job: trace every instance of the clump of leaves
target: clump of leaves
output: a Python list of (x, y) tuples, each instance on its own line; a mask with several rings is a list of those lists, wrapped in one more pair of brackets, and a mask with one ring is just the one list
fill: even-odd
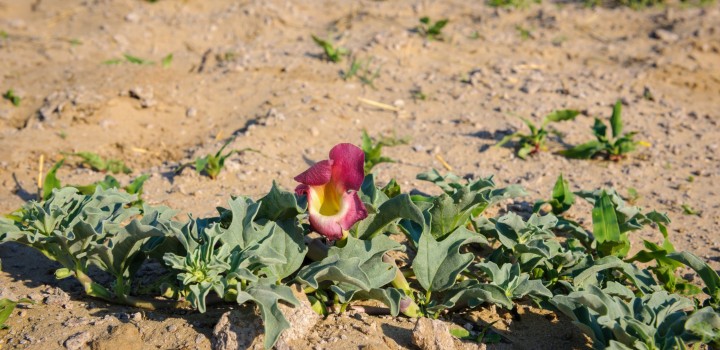
[(547, 136), (550, 131), (545, 128), (549, 123), (570, 120), (574, 119), (579, 113), (577, 110), (557, 110), (547, 115), (540, 126), (538, 127), (527, 119), (521, 118), (523, 122), (527, 125), (530, 130), (530, 134), (524, 134), (519, 131), (506, 136), (494, 146), (499, 147), (512, 140), (517, 140), (516, 148), (518, 157), (522, 159), (526, 159), (528, 155), (532, 155), (547, 149), (545, 144)]
[(9, 89), (1, 96), (5, 99), (9, 101), (16, 107), (20, 106), (21, 100), (21, 98), (15, 93), (13, 89)]
[(17, 301), (15, 301), (5, 298), (0, 299), (0, 330), (10, 328), (5, 323), (8, 319), (17, 305), (23, 303), (32, 303), (32, 301), (26, 298), (23, 298)]
[(560, 215), (569, 209), (574, 204), (575, 198), (574, 194), (570, 189), (568, 181), (563, 179), (562, 173), (557, 179), (551, 194), (551, 199), (546, 201), (537, 201), (533, 207), (533, 212), (538, 212), (544, 204), (549, 204), (551, 208), (551, 212), (556, 215)]
[(598, 155), (602, 155), (609, 160), (618, 161), (626, 157), (626, 155), (636, 149), (637, 146), (645, 143), (634, 140), (635, 132), (623, 133), (623, 124), (621, 116), (622, 108), (622, 104), (619, 99), (615, 104), (610, 118), (611, 138), (607, 134), (607, 125), (596, 117), (592, 129), (596, 140), (590, 141), (567, 150), (563, 150), (558, 153), (569, 158), (584, 159), (589, 159)]
[(324, 40), (312, 34), (312, 38), (315, 43), (323, 49), (325, 57), (330, 61), (336, 63), (341, 61), (344, 56), (348, 55), (349, 51), (345, 48), (338, 46), (334, 44), (329, 40)]
[(529, 7), (531, 4), (536, 3), (538, 4), (541, 3), (541, 0), (488, 0), (488, 5), (495, 7), (513, 8), (522, 9)]
[(242, 153), (248, 151), (253, 151), (257, 152), (256, 150), (249, 148), (238, 150), (231, 150), (225, 153), (223, 153), (225, 149), (235, 138), (231, 138), (223, 144), (221, 148), (216, 153), (197, 158), (194, 162), (187, 163), (180, 166), (175, 172), (176, 174), (181, 172), (186, 166), (193, 166), (195, 170), (198, 174), (205, 174), (213, 180), (217, 178), (217, 177), (224, 167), (226, 159), (236, 153)]
[(123, 54), (123, 58), (119, 58), (111, 59), (101, 62), (106, 65), (114, 65), (126, 62), (133, 64), (142, 65), (152, 65), (156, 63), (154, 61), (148, 60), (133, 55), (127, 54)]
[[(147, 173), (136, 178), (129, 184), (123, 187), (117, 179), (110, 175), (106, 175), (104, 179), (87, 185), (67, 185), (64, 187), (71, 187), (75, 188), (81, 193), (85, 195), (92, 195), (98, 187), (104, 190), (114, 188), (121, 188), (130, 194), (134, 194), (138, 195), (138, 199), (131, 204), (135, 206), (142, 206), (143, 201), (140, 197), (142, 194), (144, 182), (150, 177)], [(63, 188), (62, 183), (57, 177), (57, 171), (64, 163), (64, 158), (54, 164), (45, 176), (39, 197), (44, 200), (48, 200), (53, 195), (53, 190)]]
[(365, 174), (370, 174), (373, 168), (377, 165), (383, 163), (394, 163), (396, 161), (388, 157), (381, 156), (383, 147), (393, 147), (407, 144), (408, 140), (403, 138), (389, 137), (381, 137), (378, 139), (370, 137), (365, 129), (363, 131), (361, 149), (363, 150), (365, 157), (365, 161), (364, 168)]
[(173, 54), (171, 53), (167, 55), (162, 59), (161, 64), (163, 68), (168, 68), (172, 64), (173, 58)]
[(354, 58), (353, 59), (348, 70), (343, 73), (343, 79), (348, 80), (356, 76), (363, 85), (367, 85), (375, 89), (374, 82), (380, 75), (381, 66), (379, 65), (373, 69), (372, 63), (373, 61), (372, 57), (365, 60), (362, 60)]
[(68, 155), (79, 157), (81, 160), (81, 164), (89, 166), (93, 171), (110, 172), (114, 174), (125, 173), (123, 174), (128, 174), (132, 173), (132, 169), (125, 165), (123, 161), (116, 159), (106, 159), (95, 153), (91, 152), (79, 152), (70, 154)]
[(428, 17), (426, 16), (419, 19), (420, 24), (417, 28), (417, 32), (429, 40), (442, 40), (442, 31), (449, 21), (448, 19), (442, 19), (434, 22)]

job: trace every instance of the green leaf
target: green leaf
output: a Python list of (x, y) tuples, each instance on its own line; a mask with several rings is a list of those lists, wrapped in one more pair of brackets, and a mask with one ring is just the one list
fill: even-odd
[(367, 292), (374, 288), (380, 288), (389, 283), (394, 279), (397, 268), (382, 261), (382, 256), (387, 252), (393, 250), (404, 250), (403, 246), (384, 235), (379, 235), (370, 240), (361, 240), (348, 235), (346, 245), (341, 248), (336, 246), (331, 247), (326, 258), (303, 267), (298, 273), (297, 280), (305, 284), (317, 289), (320, 282), (327, 281), (349, 284)]
[(456, 283), (456, 278), (463, 270), (469, 266), (475, 256), (471, 253), (461, 253), (460, 248), (465, 245), (472, 243), (487, 243), (487, 240), (482, 236), (463, 227), (459, 227), (443, 240), (438, 243), (432, 235), (425, 233), (422, 234), (419, 241), (417, 254), (413, 262), (412, 268), (415, 273), (417, 280), (426, 291), (441, 291), (451, 287)]
[(510, 300), (501, 287), (492, 284), (482, 283), (476, 280), (465, 280), (444, 291), (442, 300), (437, 303), (431, 303), (426, 311), (437, 314), (444, 310), (465, 307), (474, 308), (484, 303), (491, 303), (509, 309), (514, 308), (514, 303)]
[(123, 189), (130, 194), (138, 194), (138, 195), (142, 194), (142, 189), (144, 182), (151, 176), (148, 174), (144, 174), (136, 178), (128, 185)]
[(277, 264), (270, 264), (264, 269), (268, 272), (268, 276), (272, 276), (277, 281), (284, 279), (294, 273), (302, 264), (308, 249), (304, 241), (304, 230), (295, 219), (287, 219), (275, 222), (271, 235), (261, 244), (271, 247), (281, 256), (285, 257), (286, 262)]
[(285, 301), (296, 307), (301, 304), (294, 295), (289, 286), (260, 283), (249, 286), (245, 291), (238, 290), (237, 303), (241, 305), (249, 301), (254, 302), (259, 308), (264, 325), (265, 333), (264, 345), (265, 349), (269, 349), (273, 347), (284, 330), (291, 326), (283, 314), (279, 307), (279, 301)]
[(154, 62), (147, 60), (128, 54), (123, 54), (123, 56), (127, 62), (134, 64), (143, 65), (149, 65), (154, 64)]
[(592, 128), (593, 132), (598, 140), (602, 141), (607, 139), (607, 127), (600, 119), (596, 118), (595, 117), (594, 122), (594, 123)]
[(280, 188), (274, 180), (270, 192), (258, 200), (260, 207), (257, 213), (256, 220), (261, 218), (273, 221), (289, 219), (294, 218), (298, 215), (305, 212), (306, 202), (298, 203), (298, 197), (292, 192), (286, 191)]
[(420, 225), (424, 225), (424, 216), (418, 207), (413, 203), (408, 194), (401, 194), (382, 203), (377, 209), (377, 214), (372, 214), (364, 220), (360, 221), (355, 234), (359, 238), (364, 240), (371, 239), (377, 235), (382, 233), (384, 228), (391, 224), (395, 224), (401, 219), (407, 219)]
[(228, 251), (242, 251), (254, 244), (262, 241), (268, 237), (271, 233), (272, 227), (268, 225), (261, 226), (254, 223), (256, 216), (259, 211), (261, 204), (253, 202), (250, 198), (242, 197), (238, 197), (229, 201), (230, 211), (224, 211), (221, 220), (225, 223), (229, 222), (227, 229), (222, 232), (220, 239)]
[(580, 112), (576, 110), (556, 110), (546, 116), (542, 126), (544, 126), (551, 122), (555, 122), (571, 120), (575, 118)]
[(720, 315), (710, 307), (705, 307), (692, 313), (685, 323), (684, 328), (694, 335), (700, 338), (702, 344), (706, 344), (713, 343), (717, 344), (720, 340)]
[(9, 328), (5, 323), (10, 316), (17, 305), (21, 303), (32, 303), (32, 301), (28, 299), (24, 298), (17, 301), (13, 301), (4, 297), (3, 299), (0, 299), (0, 330), (3, 329)]
[(618, 220), (613, 203), (607, 193), (603, 191), (600, 197), (596, 202), (592, 211), (593, 229), (593, 233), (599, 245), (598, 249), (605, 255), (615, 255), (621, 257), (626, 256), (630, 244), (626, 234), (621, 234)]
[(604, 149), (603, 145), (601, 142), (594, 140), (574, 147), (569, 149), (563, 150), (557, 153), (568, 158), (577, 159), (590, 159), (596, 154)]
[(13, 89), (9, 89), (4, 93), (2, 97), (10, 101), (15, 107), (19, 107), (21, 102), (21, 98), (15, 93)]
[(53, 189), (57, 189), (61, 188), (61, 184), (60, 180), (56, 176), (57, 171), (64, 163), (65, 159), (63, 158), (52, 166), (52, 167), (48, 172), (45, 177), (42, 189), (43, 194), (42, 197), (43, 200), (47, 200), (51, 197)]
[[(622, 132), (623, 126), (621, 117), (622, 107), (622, 103), (619, 99), (614, 105), (612, 114), (610, 119), (610, 123), (613, 137), (616, 138), (620, 136)], [(625, 153), (627, 152), (622, 152)]]
[(680, 262), (693, 269), (702, 279), (706, 286), (708, 295), (712, 298), (713, 303), (716, 305), (720, 305), (720, 276), (718, 276), (717, 272), (705, 262), (697, 256), (690, 252), (684, 251), (682, 252), (677, 252), (668, 254), (667, 257)]
[(174, 54), (170, 53), (163, 58), (161, 62), (163, 68), (168, 68), (171, 64), (173, 60), (173, 55)]

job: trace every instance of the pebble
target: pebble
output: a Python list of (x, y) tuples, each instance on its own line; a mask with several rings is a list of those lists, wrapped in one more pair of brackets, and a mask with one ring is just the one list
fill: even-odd
[(136, 23), (140, 20), (140, 16), (136, 13), (133, 12), (126, 14), (125, 19), (126, 21), (132, 23)]
[(175, 325), (171, 325), (166, 328), (168, 332), (172, 332), (170, 333), (177, 331), (177, 328), (179, 328)]
[(657, 29), (652, 33), (651, 37), (667, 42), (674, 42), (678, 40), (679, 40), (679, 35), (676, 34), (667, 30), (661, 29)]
[(91, 340), (91, 334), (85, 331), (84, 332), (80, 332), (73, 335), (66, 339), (63, 344), (66, 349), (71, 350), (81, 349), (85, 347), (87, 343)]
[(188, 107), (186, 110), (186, 117), (191, 118), (195, 118), (193, 117), (197, 116), (197, 112), (196, 108), (192, 107)]

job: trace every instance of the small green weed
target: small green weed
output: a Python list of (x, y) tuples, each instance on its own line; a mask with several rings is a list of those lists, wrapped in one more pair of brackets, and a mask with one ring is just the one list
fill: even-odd
[(163, 68), (168, 68), (172, 64), (173, 58), (173, 53), (169, 54), (162, 59), (161, 64)]
[(323, 49), (325, 57), (330, 61), (336, 63), (340, 62), (344, 56), (348, 55), (349, 51), (344, 47), (336, 46), (332, 42), (328, 40), (324, 40), (312, 34), (312, 38), (315, 43)]
[(3, 98), (9, 100), (15, 107), (19, 107), (21, 102), (21, 98), (15, 93), (13, 89), (9, 89), (3, 94)]
[(434, 22), (433, 23), (429, 17), (426, 16), (419, 19), (420, 24), (417, 28), (417, 30), (421, 35), (429, 40), (443, 40), (442, 35), (442, 31), (444, 27), (448, 24), (449, 20), (447, 19), (442, 19)]
[(92, 152), (79, 152), (68, 154), (67, 155), (79, 157), (81, 160), (81, 164), (89, 166), (93, 171), (110, 172), (114, 174), (123, 173), (128, 174), (132, 173), (132, 169), (126, 166), (123, 161), (115, 159), (106, 159)]
[(614, 105), (612, 114), (610, 118), (611, 137), (607, 137), (607, 126), (600, 119), (596, 118), (592, 129), (596, 140), (590, 141), (572, 148), (558, 152), (560, 154), (569, 158), (580, 159), (589, 159), (599, 154), (604, 155), (608, 160), (618, 161), (626, 157), (627, 154), (635, 150), (638, 145), (648, 145), (647, 143), (634, 140), (635, 132), (623, 133), (623, 123), (621, 118), (622, 104), (619, 100)]
[(373, 67), (373, 58), (371, 57), (365, 60), (353, 59), (348, 70), (343, 75), (343, 79), (347, 81), (348, 80), (356, 76), (363, 85), (367, 85), (375, 89), (374, 82), (379, 76), (381, 69), (380, 65)]
[(23, 298), (17, 301), (13, 301), (4, 297), (3, 299), (0, 299), (0, 330), (10, 328), (5, 323), (10, 316), (17, 305), (23, 303), (33, 303), (30, 299)]
[(394, 137), (381, 137), (378, 139), (372, 138), (368, 135), (367, 131), (363, 130), (361, 148), (365, 155), (365, 161), (364, 168), (365, 174), (371, 174), (372, 168), (381, 163), (394, 163), (396, 160), (382, 156), (382, 147), (392, 147), (407, 144), (408, 140)]
[(523, 122), (527, 125), (530, 130), (530, 134), (524, 134), (517, 132), (506, 136), (494, 146), (499, 147), (512, 140), (517, 139), (518, 141), (516, 148), (518, 157), (522, 159), (526, 159), (528, 155), (532, 155), (544, 150), (546, 150), (545, 141), (550, 131), (544, 128), (550, 123), (570, 120), (574, 119), (579, 113), (579, 111), (573, 110), (557, 110), (547, 115), (543, 121), (539, 128), (534, 124), (525, 118), (521, 118)]
[(185, 167), (192, 166), (198, 174), (205, 174), (212, 179), (216, 179), (219, 174), (225, 166), (225, 160), (235, 153), (242, 153), (247, 151), (260, 152), (251, 148), (247, 148), (240, 150), (231, 150), (226, 153), (223, 153), (225, 149), (235, 138), (232, 138), (225, 142), (222, 146), (215, 154), (209, 154), (205, 156), (197, 158), (195, 161), (183, 164), (175, 171), (176, 174), (180, 173)]

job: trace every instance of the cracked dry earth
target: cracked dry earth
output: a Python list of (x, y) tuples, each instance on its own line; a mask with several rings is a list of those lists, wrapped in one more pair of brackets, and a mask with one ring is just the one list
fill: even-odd
[[(437, 191), (414, 178), (416, 173), (433, 168), (444, 169), (441, 158), (458, 174), (478, 177), (493, 174), (500, 185), (516, 183), (525, 187), (529, 196), (505, 203), (495, 210), (526, 211), (536, 199), (547, 197), (561, 172), (575, 190), (614, 186), (622, 194), (634, 187), (639, 195), (638, 206), (669, 213), (671, 235), (678, 249), (693, 251), (719, 268), (720, 109), (720, 5), (700, 7), (674, 5), (637, 11), (626, 8), (588, 8), (576, 3), (547, 3), (516, 10), (496, 10), (478, 1), (211, 1), (67, 0), (0, 0), (0, 90), (13, 89), (22, 101), (16, 108), (7, 100), (0, 101), (0, 212), (8, 213), (36, 196), (39, 158), (46, 169), (65, 152), (91, 151), (127, 162), (135, 173), (117, 176), (124, 183), (143, 172), (152, 175), (145, 185), (145, 201), (200, 215), (210, 215), (233, 195), (259, 196), (268, 190), (273, 179), (286, 188), (294, 188), (292, 177), (325, 155), (336, 142), (359, 143), (361, 131), (410, 138), (409, 145), (386, 149), (386, 155), (400, 161), (376, 167), (380, 183), (395, 177), (405, 190)], [(149, 312), (107, 304), (84, 297), (76, 281), (53, 279), (54, 265), (37, 252), (12, 244), (0, 245), (0, 296), (13, 298), (28, 297), (37, 304), (19, 307), (9, 320), (10, 330), (0, 330), (0, 347), (4, 349), (183, 349), (210, 349), (213, 328), (229, 306), (213, 308), (203, 315), (186, 310)], [(618, 162), (568, 160), (547, 151), (525, 161), (513, 157), (512, 149), (491, 147), (505, 134), (524, 128), (517, 115), (537, 121), (555, 109), (574, 108), (584, 112), (574, 121), (555, 125), (565, 137), (550, 142), (551, 151), (589, 140), (593, 116), (607, 118), (616, 99), (623, 99), (625, 126), (651, 145)], [(304, 337), (288, 344), (294, 349), (413, 348), (413, 320), (352, 312), (323, 319)], [(587, 348), (587, 340), (567, 319), (523, 305), (515, 318), (489, 307), (448, 319), (459, 326), (490, 323), (504, 337), (498, 348), (541, 349)], [(343, 80), (340, 73), (349, 67), (348, 59), (336, 65), (323, 60), (310, 34), (332, 38), (360, 59), (370, 59), (379, 72), (371, 87), (355, 79)], [(216, 181), (187, 170), (175, 176), (173, 169), (179, 164), (214, 151), (232, 135), (238, 135), (229, 147), (260, 150), (233, 156)], [(450, 19), (442, 41), (426, 41), (413, 30), (421, 16)], [(90, 183), (105, 175), (69, 164), (57, 173), (63, 183)], [(125, 54), (153, 61), (154, 65), (102, 64)], [(570, 212), (587, 225), (591, 206), (581, 203)], [(662, 239), (650, 229), (631, 235), (633, 242)], [(251, 309), (239, 309), (249, 328), (260, 326)], [(684, 215), (681, 205), (690, 205), (699, 215)], [(360, 99), (384, 103), (392, 109), (375, 107)], [(165, 68), (159, 62), (170, 53), (174, 60)]]

